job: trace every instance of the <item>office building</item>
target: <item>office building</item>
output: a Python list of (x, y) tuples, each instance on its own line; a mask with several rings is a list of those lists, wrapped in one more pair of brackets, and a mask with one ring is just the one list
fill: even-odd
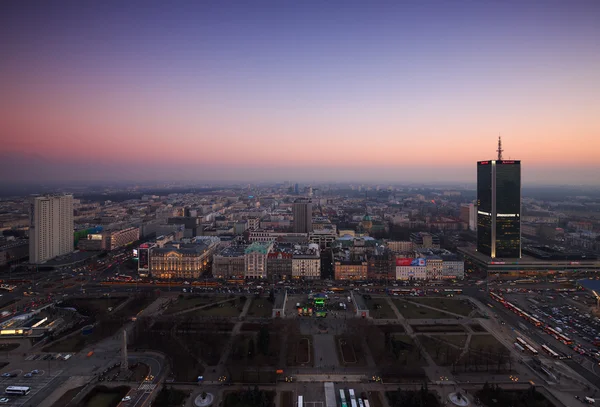
[(437, 235), (425, 232), (419, 232), (410, 234), (410, 239), (413, 244), (413, 248), (440, 248), (440, 241)]
[(521, 162), (516, 160), (502, 160), (502, 153), (501, 142), (499, 139), (498, 160), (478, 161), (477, 166), (477, 251), (493, 259), (498, 258), (521, 258)]
[(312, 204), (310, 200), (303, 199), (299, 199), (294, 202), (293, 207), (293, 231), (296, 233), (308, 233), (312, 232)]
[(55, 195), (51, 196), (34, 197), (31, 205), (29, 239), (29, 262), (35, 264), (42, 263), (53, 258), (73, 252), (74, 242), (73, 211), (73, 195)]

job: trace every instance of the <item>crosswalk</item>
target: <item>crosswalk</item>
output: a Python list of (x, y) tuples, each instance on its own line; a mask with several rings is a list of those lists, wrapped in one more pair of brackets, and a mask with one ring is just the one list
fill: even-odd
[(157, 385), (156, 384), (148, 383), (143, 383), (139, 386), (138, 390), (142, 390), (146, 392), (151, 392), (155, 389)]

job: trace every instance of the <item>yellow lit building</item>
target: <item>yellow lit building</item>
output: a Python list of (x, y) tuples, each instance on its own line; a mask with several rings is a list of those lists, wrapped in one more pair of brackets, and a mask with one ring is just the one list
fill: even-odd
[(178, 244), (168, 245), (162, 248), (156, 248), (151, 251), (150, 260), (150, 269), (153, 277), (167, 279), (171, 278), (192, 279), (196, 279), (200, 277), (202, 273), (208, 269), (211, 256), (213, 251), (211, 247), (201, 243), (194, 244)]
[(367, 261), (335, 261), (334, 268), (335, 280), (367, 280), (368, 265)]

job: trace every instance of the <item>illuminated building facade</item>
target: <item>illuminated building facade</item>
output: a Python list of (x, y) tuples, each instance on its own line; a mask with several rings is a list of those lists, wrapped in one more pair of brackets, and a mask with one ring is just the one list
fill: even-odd
[(477, 251), (492, 258), (521, 258), (521, 165), (520, 161), (510, 160), (491, 160), (477, 162)]
[[(173, 244), (160, 248), (154, 248), (149, 250), (150, 256), (150, 274), (156, 278), (169, 279), (173, 278), (186, 279), (196, 279), (200, 277), (202, 273), (208, 269), (212, 253), (211, 247), (201, 243), (196, 243), (192, 244)], [(142, 257), (142, 249), (140, 249), (140, 261)]]
[(334, 270), (335, 280), (366, 280), (368, 271), (368, 262), (364, 261), (336, 261), (334, 264)]

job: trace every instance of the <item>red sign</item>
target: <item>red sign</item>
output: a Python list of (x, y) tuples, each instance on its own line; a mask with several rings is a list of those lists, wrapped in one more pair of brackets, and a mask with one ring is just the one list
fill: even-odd
[(478, 164), (484, 165), (488, 165), (489, 163), (489, 161), (483, 161)]
[(500, 163), (505, 164), (513, 164), (516, 162), (514, 161), (510, 161), (504, 160)]
[(410, 266), (412, 262), (415, 259), (409, 258), (397, 258), (396, 261), (396, 266)]

